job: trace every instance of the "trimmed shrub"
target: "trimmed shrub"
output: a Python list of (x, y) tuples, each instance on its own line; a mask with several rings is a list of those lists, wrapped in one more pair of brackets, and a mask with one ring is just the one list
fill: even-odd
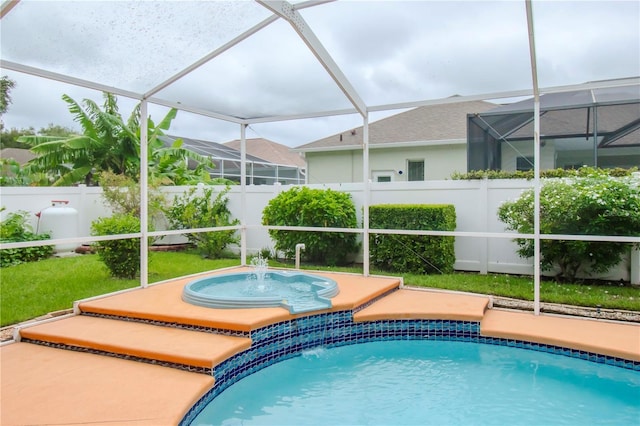
[[(50, 239), (51, 235), (47, 233), (35, 234), (27, 221), (28, 213), (25, 211), (11, 212), (7, 216), (0, 224), (0, 240), (4, 243), (33, 241)], [(40, 246), (36, 247), (31, 247), (0, 250), (0, 267), (10, 266), (28, 262), (36, 261), (50, 257), (53, 253), (53, 246)]]
[[(331, 190), (311, 189), (307, 187), (294, 187), (279, 194), (268, 203), (262, 214), (262, 224), (274, 226), (294, 226), (352, 228), (357, 228), (357, 219), (355, 206), (349, 194)], [(349, 255), (356, 253), (360, 247), (355, 233), (328, 232), (314, 232), (279, 230), (268, 230), (269, 234), (275, 242), (275, 250), (282, 252), (287, 259), (294, 259), (296, 243), (305, 243), (305, 249), (302, 254), (302, 258), (306, 261), (322, 264), (335, 265), (348, 263)]]
[[(133, 238), (131, 239), (124, 239), (95, 242), (94, 245), (100, 258), (105, 264), (113, 277), (120, 278), (131, 279), (136, 277), (140, 269), (140, 238)], [(97, 219), (91, 224), (92, 235), (111, 235), (135, 233), (140, 232), (140, 221), (138, 217), (126, 213), (124, 214), (117, 214), (111, 217)]]
[[(620, 168), (600, 169), (586, 166), (575, 169), (549, 169), (540, 171), (540, 177), (545, 178), (563, 178), (586, 177), (596, 172), (605, 174), (612, 177), (627, 177), (638, 171), (638, 167), (627, 169)], [(520, 171), (498, 170), (478, 170), (465, 173), (456, 172), (450, 177), (454, 180), (511, 179), (523, 179), (530, 180), (534, 179), (534, 170)]]
[[(549, 180), (543, 183), (540, 194), (540, 225), (542, 234), (634, 236), (640, 235), (640, 181), (639, 177), (612, 178), (602, 171), (593, 170), (587, 176), (568, 180)], [(606, 272), (618, 264), (630, 249), (630, 244), (610, 242), (541, 240), (541, 269), (548, 270), (559, 267), (558, 277), (573, 281), (580, 270), (588, 274)], [(516, 200), (503, 203), (498, 210), (498, 218), (506, 224), (506, 228), (521, 233), (534, 233), (534, 193), (532, 189), (526, 191)], [(534, 241), (529, 239), (515, 239), (519, 247), (518, 254), (524, 258), (534, 257)]]
[[(455, 260), (454, 237), (442, 236), (427, 236), (375, 234), (370, 236), (370, 252), (372, 264), (385, 270), (396, 272), (408, 272), (420, 274), (429, 273), (452, 273)], [(370, 229), (425, 230), (454, 231), (456, 227), (456, 217), (454, 205), (377, 205), (369, 207)]]
[[(227, 206), (229, 199), (225, 197), (231, 187), (227, 187), (214, 196), (213, 187), (204, 188), (202, 196), (196, 195), (196, 188), (192, 188), (184, 195), (175, 197), (173, 205), (165, 209), (165, 214), (173, 229), (193, 229), (215, 227), (234, 226), (238, 224), (239, 220), (231, 218), (231, 213)], [(239, 242), (234, 230), (226, 230), (213, 232), (185, 234), (189, 241), (194, 244), (204, 258), (215, 258), (220, 257), (226, 247), (230, 244)]]

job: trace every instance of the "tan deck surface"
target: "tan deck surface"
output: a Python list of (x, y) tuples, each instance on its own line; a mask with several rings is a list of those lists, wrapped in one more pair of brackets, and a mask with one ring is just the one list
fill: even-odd
[(233, 355), (252, 346), (250, 338), (234, 337), (126, 321), (98, 318), (81, 315), (22, 329), (21, 336), (25, 338), (88, 348), (149, 359), (200, 367), (211, 368)]
[(81, 424), (104, 425), (147, 425), (151, 426), (176, 425), (200, 396), (213, 386), (214, 380), (210, 376), (164, 367), (109, 357), (56, 349), (25, 343), (17, 343), (0, 347), (1, 383), (2, 388), (0, 422), (3, 426), (16, 425), (62, 425)]
[[(14, 343), (0, 347), (1, 376), (0, 421), (1, 425), (47, 424), (154, 425), (177, 424), (188, 410), (215, 382), (211, 376), (140, 362), (22, 343)], [(355, 321), (372, 321), (380, 319), (443, 319), (479, 321), (482, 335), (546, 343), (636, 360), (640, 360), (640, 325), (619, 323), (487, 309), (489, 298), (460, 294), (402, 289), (385, 296), (354, 315)], [(247, 346), (248, 338), (227, 337), (118, 320), (79, 316), (33, 326), (20, 331), (23, 336), (33, 338), (182, 363), (213, 365)], [(194, 278), (190, 277), (80, 304), (82, 311), (247, 331), (292, 317), (284, 308), (223, 310), (203, 308), (184, 303), (180, 298), (183, 285)], [(326, 274), (339, 282), (340, 294), (333, 299), (333, 310), (352, 309), (397, 287), (400, 281), (389, 278), (373, 278), (344, 274)]]
[(496, 310), (488, 310), (481, 322), (481, 332), (483, 336), (507, 338), (560, 346), (632, 360), (640, 361), (640, 325), (619, 323), (595, 320), (542, 315), (537, 316), (527, 312), (516, 312)]
[[(81, 303), (79, 307), (84, 312), (89, 312), (157, 320), (167, 322), (172, 322), (241, 331), (248, 331), (293, 318), (286, 309), (280, 307), (256, 309), (213, 309), (191, 305), (181, 300), (183, 286), (195, 278), (188, 278), (151, 286), (141, 291), (133, 291), (91, 301)], [(360, 275), (313, 273), (319, 275), (328, 276), (337, 281), (340, 291), (338, 295), (332, 299), (333, 311), (351, 309), (400, 285), (399, 278), (365, 278)], [(243, 267), (222, 271), (226, 273), (242, 271)]]
[(354, 321), (372, 321), (384, 319), (432, 319), (478, 321), (482, 319), (489, 302), (489, 298), (469, 295), (453, 295), (449, 293), (424, 291), (415, 289), (405, 289), (394, 292), (354, 315)]

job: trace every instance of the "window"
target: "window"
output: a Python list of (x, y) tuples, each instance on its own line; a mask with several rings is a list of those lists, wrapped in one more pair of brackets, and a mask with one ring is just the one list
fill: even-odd
[(534, 166), (534, 157), (517, 157), (516, 162), (516, 170), (519, 171), (524, 171), (533, 170)]
[(409, 160), (407, 164), (408, 174), (408, 181), (425, 181), (425, 167), (424, 160)]
[(372, 173), (373, 180), (376, 182), (392, 182), (393, 180), (393, 171), (385, 170), (373, 170)]

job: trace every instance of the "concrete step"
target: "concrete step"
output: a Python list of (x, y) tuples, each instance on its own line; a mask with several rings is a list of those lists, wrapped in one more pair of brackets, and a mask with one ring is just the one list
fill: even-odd
[(63, 345), (114, 354), (124, 357), (135, 357), (155, 362), (165, 363), (192, 368), (196, 371), (210, 372), (213, 367), (231, 356), (250, 347), (251, 339), (244, 337), (236, 337), (134, 322), (79, 315), (72, 317), (24, 328), (20, 332), (21, 338), (54, 346)]
[(389, 295), (354, 314), (354, 321), (374, 321), (384, 319), (436, 319), (440, 320), (481, 321), (489, 305), (489, 298), (485, 296), (459, 294), (453, 295), (449, 293), (416, 289), (405, 288)]
[[(78, 307), (84, 313), (188, 325), (198, 327), (226, 330), (246, 336), (252, 331), (278, 322), (290, 320), (298, 316), (312, 315), (317, 312), (309, 312), (298, 314), (290, 314), (288, 310), (281, 307), (258, 308), (217, 309), (193, 305), (182, 301), (183, 287), (195, 278), (187, 277), (165, 283), (152, 285), (144, 289), (138, 289), (91, 300), (82, 301)], [(361, 275), (314, 272), (314, 274), (335, 279), (341, 291), (332, 298), (332, 309), (317, 311), (318, 312), (352, 310), (372, 300), (387, 294), (400, 286), (400, 279), (393, 277), (365, 277)], [(248, 267), (221, 271), (226, 273), (249, 271)], [(213, 276), (221, 272), (214, 271), (199, 276)]]

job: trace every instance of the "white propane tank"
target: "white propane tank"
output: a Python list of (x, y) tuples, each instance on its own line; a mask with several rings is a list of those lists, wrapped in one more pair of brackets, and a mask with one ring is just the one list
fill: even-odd
[[(68, 238), (73, 238), (78, 236), (78, 210), (68, 206), (69, 201), (63, 200), (52, 200), (52, 205), (44, 209), (35, 215), (39, 217), (38, 224), (38, 233), (50, 233), (51, 239)], [(75, 243), (63, 244), (56, 245), (54, 249), (56, 253), (72, 251), (79, 245)]]

